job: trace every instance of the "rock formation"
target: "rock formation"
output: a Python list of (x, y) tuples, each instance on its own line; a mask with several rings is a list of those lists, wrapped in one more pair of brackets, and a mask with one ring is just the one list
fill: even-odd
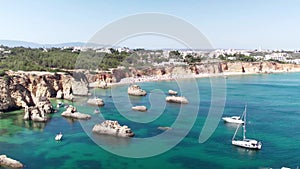
[(90, 119), (91, 117), (90, 115), (77, 112), (77, 111), (76, 107), (75, 107), (71, 105), (67, 108), (68, 109), (61, 114), (62, 116), (76, 119), (84, 119), (82, 120)]
[(141, 89), (140, 86), (136, 85), (132, 85), (128, 87), (128, 93), (129, 95), (138, 96), (145, 96), (147, 94), (146, 91)]
[(55, 97), (62, 99), (73, 100), (74, 96), (72, 94), (87, 95), (88, 91), (88, 83), (85, 75), (81, 73), (77, 73), (74, 77), (69, 74), (58, 73), (40, 72), (21, 72), (23, 71), (16, 72), (8, 71), (6, 76), (0, 77), (0, 111), (8, 111), (34, 106), (39, 103), (39, 99), (44, 97), (49, 98)]
[(74, 81), (73, 79), (72, 84), (72, 91), (74, 95), (79, 95), (84, 96), (88, 95), (88, 81), (84, 73), (80, 72), (73, 72)]
[(56, 96), (57, 99), (62, 99), (63, 98), (63, 94), (62, 90), (58, 90)]
[(132, 110), (140, 111), (143, 112), (147, 111), (147, 107), (145, 106), (135, 106), (131, 108), (133, 109)]
[(111, 135), (121, 137), (133, 137), (134, 135), (134, 134), (129, 127), (125, 125), (121, 126), (120, 125), (117, 121), (106, 120), (100, 124), (96, 124), (93, 128), (92, 130), (94, 133), (101, 134)]
[(167, 96), (166, 99), (167, 102), (178, 103), (187, 104), (188, 102), (188, 101), (185, 97), (175, 96)]
[(9, 111), (19, 109), (23, 107), (24, 105), (29, 106), (33, 106), (34, 104), (33, 99), (29, 90), (22, 85), (17, 83), (13, 81), (13, 78), (7, 75), (1, 78), (0, 79), (0, 111)]
[(0, 155), (0, 166), (12, 168), (22, 168), (24, 167), (22, 163), (16, 160), (10, 158), (5, 155)]
[(50, 102), (47, 98), (43, 97), (41, 98), (39, 98), (39, 102), (35, 105), (37, 106), (30, 106), (32, 107), (25, 106), (25, 111), (24, 120), (31, 120), (37, 122), (46, 122), (47, 120), (47, 114), (52, 113), (54, 110), (51, 103)]
[(177, 95), (178, 92), (173, 90), (170, 90), (168, 91), (169, 95)]
[(96, 97), (97, 98), (92, 98), (88, 99), (87, 103), (91, 105), (100, 106), (104, 106), (104, 102), (103, 99), (98, 98)]

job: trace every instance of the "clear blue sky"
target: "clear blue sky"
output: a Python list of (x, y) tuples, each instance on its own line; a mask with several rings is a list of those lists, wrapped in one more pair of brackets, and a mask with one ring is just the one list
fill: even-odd
[[(261, 45), (263, 48), (276, 49), (300, 49), (300, 25), (299, 21), (300, 17), (300, 0), (238, 0), (234, 1), (230, 0), (192, 0), (188, 1), (170, 0), (145, 1), (137, 0), (116, 1), (116, 0), (39, 0), (0, 0), (0, 14), (1, 18), (0, 31), (0, 39), (19, 40), (41, 43), (56, 43), (80, 41), (85, 42), (89, 40), (95, 33), (106, 25), (118, 19), (134, 14), (146, 12), (159, 12), (179, 17), (196, 26), (210, 41), (215, 48), (241, 48), (254, 49)], [(135, 44), (138, 40), (135, 42), (128, 42), (130, 47), (139, 46)], [(148, 42), (149, 47), (155, 47), (155, 42)]]

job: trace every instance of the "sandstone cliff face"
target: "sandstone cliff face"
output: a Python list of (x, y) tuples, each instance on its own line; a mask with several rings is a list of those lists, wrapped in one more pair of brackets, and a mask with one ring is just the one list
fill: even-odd
[(88, 95), (88, 83), (86, 78), (84, 74), (80, 74), (80, 77), (76, 76), (61, 74), (34, 72), (8, 72), (8, 76), (0, 77), (0, 111), (9, 111), (22, 108), (29, 107), (33, 106), (38, 104), (40, 98), (50, 98), (54, 97), (71, 100), (73, 99), (73, 94), (84, 95)]
[(30, 91), (20, 84), (15, 84), (13, 80), (7, 76), (5, 77), (7, 78), (0, 78), (0, 111), (9, 111), (19, 109), (25, 105), (30, 106), (34, 105), (33, 99), (32, 99)]
[(180, 66), (157, 67), (145, 68), (141, 69), (133, 67), (126, 69), (117, 69), (113, 70), (112, 78), (119, 82), (122, 78), (135, 77), (147, 76), (174, 75), (180, 76), (191, 75), (206, 74), (210, 74), (227, 73), (225, 72), (234, 73), (240, 73), (244, 71), (244, 73), (264, 73), (279, 72), (300, 71), (300, 65), (290, 64), (282, 64), (274, 62), (218, 62), (214, 63), (201, 63), (196, 65)]

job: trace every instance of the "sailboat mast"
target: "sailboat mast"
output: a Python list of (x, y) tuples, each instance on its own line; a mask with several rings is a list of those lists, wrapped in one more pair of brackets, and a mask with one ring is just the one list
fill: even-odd
[(243, 130), (243, 138), (245, 141), (246, 137), (246, 111), (247, 105), (245, 105), (244, 115), (244, 119)]

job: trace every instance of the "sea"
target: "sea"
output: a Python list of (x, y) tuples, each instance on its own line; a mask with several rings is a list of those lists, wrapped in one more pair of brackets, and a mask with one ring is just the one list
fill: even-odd
[[(142, 169), (165, 168), (188, 169), (221, 169), (279, 168), (283, 167), (296, 168), (300, 167), (300, 73), (280, 73), (275, 74), (239, 75), (235, 76), (189, 79), (173, 81), (147, 82), (137, 83), (141, 88), (147, 91), (147, 95), (142, 97), (134, 96), (128, 96), (127, 91), (129, 84), (115, 86), (110, 89), (91, 89), (92, 97), (96, 96), (102, 98), (106, 104), (102, 107), (97, 107), (86, 104), (87, 97), (77, 98), (75, 102), (52, 99), (51, 101), (57, 112), (50, 115), (47, 123), (40, 123), (23, 120), (23, 110), (0, 114), (0, 153), (20, 161), (29, 169), (76, 169), (94, 168), (105, 169)], [(237, 129), (237, 138), (242, 138), (242, 132), (239, 126), (225, 123), (220, 118), (226, 116), (242, 115), (245, 105), (247, 106), (246, 137), (262, 141), (262, 150), (249, 150), (231, 145), (232, 137)], [(136, 135), (132, 138), (122, 138), (105, 135), (100, 135), (92, 132), (92, 127), (105, 120), (116, 120), (122, 125), (127, 125)], [(61, 114), (66, 108), (56, 108), (58, 101), (62, 101), (66, 105), (74, 105), (80, 112), (92, 115), (91, 120), (74, 120), (62, 117)], [(178, 95), (185, 97), (189, 100), (188, 104), (167, 103), (165, 99), (169, 89), (179, 91)], [(149, 109), (145, 112), (139, 112), (130, 109), (136, 105), (144, 105)], [(58, 132), (63, 132), (63, 140), (55, 141), (54, 137)], [(158, 127), (170, 127), (170, 130), (162, 130)], [(94, 113), (95, 109), (99, 109), (101, 113)]]

